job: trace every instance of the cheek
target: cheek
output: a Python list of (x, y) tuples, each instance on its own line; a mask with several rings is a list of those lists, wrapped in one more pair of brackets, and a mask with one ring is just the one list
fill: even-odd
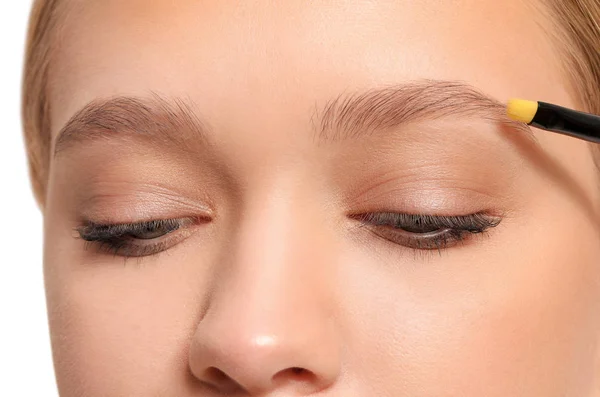
[(521, 233), (516, 233), (512, 247), (505, 250), (504, 262), (506, 267), (506, 276), (498, 278), (494, 295), (498, 314), (490, 324), (490, 335), (498, 336), (502, 343), (496, 343), (494, 351), (500, 356), (505, 351), (505, 357), (523, 370), (515, 373), (525, 381), (525, 377), (544, 380), (548, 387), (553, 386), (545, 395), (587, 395), (595, 370), (594, 361), (600, 336), (600, 245), (597, 226), (584, 212), (564, 201), (540, 201), (538, 208), (532, 211), (530, 225), (523, 225)]
[[(105, 281), (115, 281), (108, 277), (96, 274), (93, 281), (85, 278), (68, 276), (63, 278), (64, 285), (57, 287), (51, 279), (47, 284), (53, 298), (48, 301), (50, 312), (50, 322), (57, 375), (61, 389), (72, 391), (79, 386), (83, 393), (74, 395), (110, 395), (109, 390), (116, 390), (120, 393), (137, 384), (166, 383), (158, 379), (167, 369), (170, 374), (177, 369), (181, 361), (177, 354), (185, 352), (185, 339), (177, 337), (186, 329), (180, 325), (183, 318), (187, 317), (193, 320), (193, 313), (184, 313), (169, 302), (170, 298), (180, 299), (172, 292), (163, 295), (157, 279), (152, 285), (156, 293), (161, 293), (163, 299), (153, 296), (143, 296), (135, 291), (148, 290), (134, 282), (127, 286), (106, 287)], [(180, 329), (172, 329), (177, 323)], [(150, 380), (147, 374), (153, 374)]]

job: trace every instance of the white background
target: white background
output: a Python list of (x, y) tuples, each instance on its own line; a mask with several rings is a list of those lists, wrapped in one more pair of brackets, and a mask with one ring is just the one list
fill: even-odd
[(31, 4), (31, 0), (3, 0), (0, 9), (0, 140), (0, 168), (1, 172), (0, 197), (0, 293), (0, 397), (57, 397), (52, 364), (43, 286), (42, 257), (42, 216), (34, 201), (30, 188), (21, 128), (20, 109), (20, 89), (26, 28)]

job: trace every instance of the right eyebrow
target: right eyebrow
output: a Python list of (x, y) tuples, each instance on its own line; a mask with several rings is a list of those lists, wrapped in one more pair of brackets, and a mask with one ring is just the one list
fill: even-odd
[(100, 140), (105, 140), (131, 136), (161, 144), (175, 143), (179, 147), (185, 148), (191, 140), (207, 142), (209, 127), (199, 119), (192, 107), (191, 101), (178, 98), (168, 99), (153, 92), (149, 98), (141, 98), (126, 96), (120, 96), (107, 99), (99, 99), (92, 101), (76, 113), (59, 132), (54, 147), (55, 156), (74, 145)]

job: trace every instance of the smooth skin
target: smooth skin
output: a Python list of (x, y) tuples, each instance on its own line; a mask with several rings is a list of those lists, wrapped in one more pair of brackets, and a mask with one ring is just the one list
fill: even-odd
[[(207, 129), (204, 137), (186, 137), (187, 149), (138, 137), (117, 138), (119, 131), (91, 141), (73, 143), (52, 158), (45, 218), (45, 278), (55, 367), (61, 397), (255, 396), (418, 397), (471, 396), (600, 397), (600, 192), (598, 174), (586, 143), (557, 134), (535, 131), (535, 142), (522, 131), (472, 114), (424, 118), (376, 133), (322, 143), (314, 139), (315, 112), (341, 95), (428, 79), (465, 82), (500, 102), (512, 97), (533, 98), (572, 107), (578, 106), (547, 32), (554, 24), (537, 11), (542, 5), (514, 1), (211, 1), (71, 0), (62, 18), (59, 45), (52, 57), (50, 96), (53, 140), (73, 115), (90, 102), (119, 96), (184, 98)], [(381, 238), (391, 228), (364, 225), (351, 215), (382, 212), (458, 216), (484, 211), (502, 217), (499, 225), (448, 248), (419, 250)], [(126, 223), (193, 216), (204, 221), (173, 233), (182, 240), (157, 255), (127, 259), (85, 243), (75, 231), (85, 222)]]

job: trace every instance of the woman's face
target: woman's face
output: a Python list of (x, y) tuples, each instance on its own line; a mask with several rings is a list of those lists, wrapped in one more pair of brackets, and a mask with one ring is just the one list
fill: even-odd
[(514, 96), (577, 107), (548, 32), (557, 29), (541, 15), (542, 6), (514, 1), (209, 1), (70, 1), (64, 14), (50, 76), (51, 121), (54, 142), (45, 219), (45, 270), (50, 324), (59, 389), (63, 396), (436, 396), (589, 396), (600, 387), (600, 248), (598, 176), (586, 143), (548, 132), (529, 132), (503, 118), (501, 103)]

